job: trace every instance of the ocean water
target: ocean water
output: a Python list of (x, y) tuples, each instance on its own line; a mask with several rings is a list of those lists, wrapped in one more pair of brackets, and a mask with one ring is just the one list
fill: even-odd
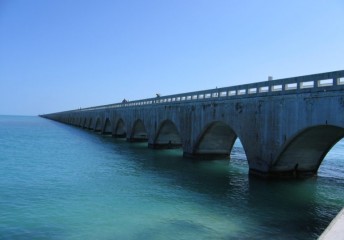
[(249, 177), (247, 161), (240, 142), (236, 142), (230, 160), (198, 161), (183, 158), (181, 150), (149, 150), (146, 143), (131, 143), (37, 117), (0, 116), (0, 239), (316, 239), (344, 205), (344, 141), (339, 142), (326, 157), (321, 166), (317, 177), (304, 180), (280, 181), (268, 181)]

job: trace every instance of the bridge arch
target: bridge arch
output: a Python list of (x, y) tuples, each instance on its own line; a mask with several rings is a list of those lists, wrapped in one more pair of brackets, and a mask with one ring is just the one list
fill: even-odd
[(125, 138), (127, 134), (126, 127), (126, 126), (122, 118), (120, 118), (117, 122), (113, 135), (113, 137), (120, 138)]
[(131, 134), (129, 141), (146, 141), (148, 140), (146, 127), (141, 119), (137, 119), (134, 124), (132, 129)]
[(207, 157), (205, 158), (212, 157), (218, 158), (223, 157), (229, 157), (234, 144), (237, 138), (237, 135), (231, 127), (227, 124), (221, 121), (214, 121), (207, 125), (202, 132), (196, 143), (194, 148), (193, 155)]
[(98, 117), (96, 121), (96, 123), (94, 129), (95, 132), (101, 132), (102, 128), (102, 122), (100, 117)]
[(91, 117), (89, 120), (88, 127), (89, 131), (90, 130), (94, 129), (92, 123), (93, 123), (93, 119)]
[(109, 118), (106, 118), (102, 132), (103, 134), (108, 135), (112, 133), (112, 123)]
[(304, 129), (293, 136), (284, 146), (274, 162), (271, 170), (272, 172), (287, 173), (292, 173), (298, 175), (314, 175), (317, 173), (318, 169), (326, 155), (336, 143), (344, 137), (344, 128), (331, 125), (319, 125)]
[(82, 128), (86, 128), (87, 120), (87, 118), (84, 118), (83, 121)]
[(78, 126), (78, 127), (82, 127), (83, 123), (83, 121), (82, 117), (79, 117)]
[(170, 120), (166, 120), (161, 123), (158, 131), (153, 144), (149, 147), (156, 148), (160, 148), (158, 149), (165, 148), (178, 148), (182, 146), (182, 140), (179, 132), (175, 124)]

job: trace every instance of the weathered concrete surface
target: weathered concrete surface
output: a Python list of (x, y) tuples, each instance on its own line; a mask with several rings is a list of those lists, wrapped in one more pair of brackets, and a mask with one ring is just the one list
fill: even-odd
[(344, 240), (344, 207), (331, 222), (330, 224), (318, 239), (321, 240)]
[(229, 156), (235, 140), (239, 138), (244, 148), (248, 161), (250, 173), (263, 176), (274, 177), (312, 175), (316, 173), (323, 159), (332, 146), (344, 136), (344, 71), (332, 72), (230, 87), (142, 100), (50, 114), (44, 115), (43, 117), (97, 131), (117, 137), (126, 137), (128, 141), (147, 141), (150, 148), (171, 148), (181, 146), (185, 156), (200, 158), (209, 158)]

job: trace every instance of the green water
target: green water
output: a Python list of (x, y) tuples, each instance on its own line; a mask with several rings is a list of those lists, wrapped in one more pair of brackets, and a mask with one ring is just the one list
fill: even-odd
[(147, 143), (131, 143), (36, 117), (20, 117), (0, 116), (0, 239), (316, 239), (344, 205), (344, 142), (339, 142), (328, 155), (320, 168), (318, 177), (300, 181), (267, 181), (249, 177), (246, 158), (240, 143), (236, 143), (232, 152), (231, 160), (203, 161), (194, 161), (183, 158), (181, 150), (153, 150), (147, 148)]

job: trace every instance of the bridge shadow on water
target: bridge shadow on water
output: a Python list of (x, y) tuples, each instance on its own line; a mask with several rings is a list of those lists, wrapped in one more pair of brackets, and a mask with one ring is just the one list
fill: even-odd
[(122, 139), (114, 139), (109, 137), (99, 136), (104, 142), (113, 144), (114, 150), (130, 161), (135, 163), (138, 170), (144, 173), (153, 174), (162, 178), (172, 180), (171, 184), (176, 187), (185, 188), (194, 192), (208, 195), (214, 197), (218, 200), (226, 196), (232, 191), (236, 192), (243, 188), (248, 182), (248, 167), (244, 159), (242, 166), (229, 167), (230, 159), (211, 160), (211, 161), (183, 158), (181, 149), (157, 150), (148, 149), (147, 143), (129, 143)]

